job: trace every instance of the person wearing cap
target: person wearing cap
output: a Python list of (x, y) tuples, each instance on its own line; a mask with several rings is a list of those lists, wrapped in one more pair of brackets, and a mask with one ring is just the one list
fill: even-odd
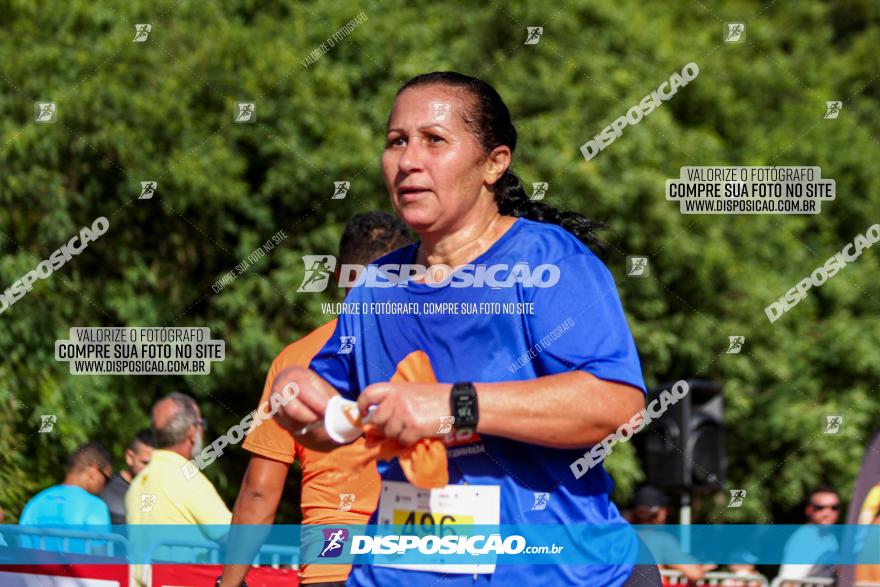
[[(639, 533), (641, 538), (646, 542), (653, 556), (659, 561), (678, 561), (693, 560), (693, 564), (660, 564), (660, 569), (669, 569), (679, 571), (690, 581), (696, 581), (703, 578), (705, 573), (718, 567), (714, 564), (701, 564), (688, 554), (684, 553), (677, 539), (669, 533), (640, 528)], [(666, 524), (669, 511), (668, 506), (669, 500), (667, 495), (658, 488), (646, 485), (639, 488), (636, 493), (632, 505), (631, 514), (635, 525), (661, 525)]]

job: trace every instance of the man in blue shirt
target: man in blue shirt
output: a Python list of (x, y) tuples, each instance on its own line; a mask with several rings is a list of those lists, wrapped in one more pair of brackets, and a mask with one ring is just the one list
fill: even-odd
[[(839, 549), (836, 537), (828, 528), (837, 523), (842, 503), (837, 492), (827, 485), (821, 485), (811, 492), (809, 502), (805, 509), (808, 523), (800, 527), (788, 540), (783, 551), (784, 564), (780, 568), (779, 577), (794, 580), (817, 576), (816, 572), (822, 570), (814, 567), (818, 565), (827, 567), (833, 560)], [(790, 562), (799, 559), (805, 561), (812, 560), (811, 564), (798, 564)]]
[[(90, 442), (79, 447), (69, 459), (67, 474), (62, 484), (45, 489), (28, 501), (23, 510), (19, 522), (20, 526), (44, 527), (91, 532), (109, 533), (111, 521), (108, 506), (98, 496), (104, 489), (112, 473), (111, 457), (105, 448), (96, 442)], [(59, 552), (63, 551), (86, 554), (84, 540), (70, 540), (67, 549), (63, 548), (62, 539), (49, 537), (44, 539), (41, 547), (39, 538), (23, 535), (21, 546), (25, 548), (39, 548), (43, 550)]]

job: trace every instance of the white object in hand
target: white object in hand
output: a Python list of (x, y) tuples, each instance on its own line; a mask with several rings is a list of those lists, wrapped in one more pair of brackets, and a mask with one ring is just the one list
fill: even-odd
[[(364, 422), (360, 416), (357, 402), (347, 400), (337, 394), (328, 401), (324, 421), (324, 427), (329, 437), (335, 442), (342, 444), (350, 443), (362, 435)], [(369, 411), (373, 410), (378, 406), (370, 406)]]

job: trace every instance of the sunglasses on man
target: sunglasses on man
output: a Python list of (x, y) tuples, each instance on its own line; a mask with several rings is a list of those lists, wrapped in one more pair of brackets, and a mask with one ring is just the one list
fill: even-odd
[(111, 470), (111, 474), (107, 474), (101, 466), (95, 465), (100, 474), (104, 477), (106, 483), (108, 484), (111, 482), (112, 478), (112, 472)]
[(641, 519), (651, 520), (656, 519), (659, 515), (662, 508), (659, 506), (640, 506), (634, 510), (635, 516)]
[(811, 503), (810, 506), (813, 510), (822, 511), (826, 509), (830, 509), (833, 511), (840, 511), (840, 504), (819, 504)]

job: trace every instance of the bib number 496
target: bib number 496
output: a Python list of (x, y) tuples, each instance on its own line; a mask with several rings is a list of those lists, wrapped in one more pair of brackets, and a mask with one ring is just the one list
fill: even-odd
[(435, 535), (435, 530), (437, 525), (442, 526), (439, 530), (439, 536), (455, 535), (454, 530), (448, 526), (459, 523), (466, 523), (457, 520), (455, 516), (447, 514), (442, 514), (430, 512), (405, 511), (395, 512), (406, 516), (403, 521), (403, 534)]

